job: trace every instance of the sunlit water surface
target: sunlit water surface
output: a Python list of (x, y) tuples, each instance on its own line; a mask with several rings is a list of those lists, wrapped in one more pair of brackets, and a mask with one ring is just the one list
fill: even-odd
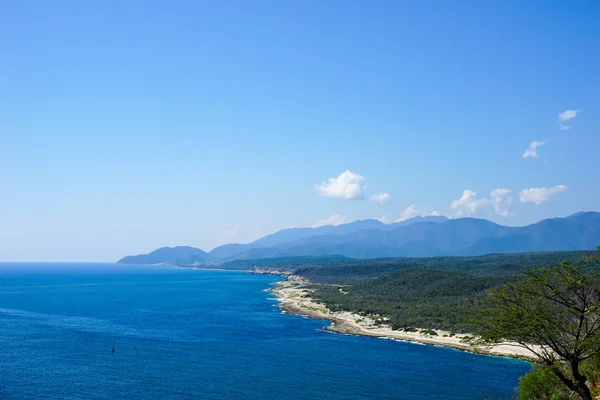
[(480, 356), (449, 349), (371, 338), (333, 334), (320, 330), (327, 322), (282, 314), (266, 289), (279, 278), (233, 272), (209, 271), (164, 267), (137, 267), (112, 264), (5, 264), (0, 264), (0, 398), (15, 399), (398, 399), (412, 400), (435, 399), (481, 399), (488, 394), (493, 399), (511, 399), (520, 376), (531, 368), (528, 363), (499, 357)]

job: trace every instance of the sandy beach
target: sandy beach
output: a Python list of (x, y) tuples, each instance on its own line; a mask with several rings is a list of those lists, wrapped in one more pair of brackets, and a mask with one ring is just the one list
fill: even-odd
[(505, 343), (492, 346), (475, 346), (465, 341), (470, 335), (460, 334), (453, 335), (449, 332), (436, 330), (437, 335), (431, 335), (419, 332), (408, 332), (392, 330), (390, 326), (383, 324), (377, 326), (372, 318), (348, 312), (332, 312), (325, 306), (312, 300), (311, 291), (305, 283), (290, 275), (285, 281), (275, 283), (270, 291), (275, 294), (280, 302), (280, 308), (287, 313), (304, 315), (310, 318), (327, 320), (331, 321), (331, 325), (323, 329), (338, 333), (378, 337), (453, 348), (465, 351), (481, 354), (511, 357), (532, 361), (536, 359), (535, 355), (528, 350), (514, 343)]

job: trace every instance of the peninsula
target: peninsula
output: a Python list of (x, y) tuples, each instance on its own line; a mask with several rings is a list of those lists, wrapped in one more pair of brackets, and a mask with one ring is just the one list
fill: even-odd
[(366, 316), (347, 311), (331, 311), (328, 307), (312, 298), (313, 291), (308, 287), (307, 282), (296, 276), (288, 275), (284, 281), (276, 282), (270, 291), (277, 296), (281, 310), (285, 313), (302, 315), (311, 318), (331, 321), (331, 325), (323, 329), (336, 333), (376, 337), (452, 348), (479, 354), (511, 357), (535, 362), (536, 356), (528, 350), (515, 343), (507, 343), (491, 346), (475, 345), (468, 342), (472, 337), (467, 334), (458, 334), (448, 331), (428, 329), (393, 330), (386, 318), (379, 316)]

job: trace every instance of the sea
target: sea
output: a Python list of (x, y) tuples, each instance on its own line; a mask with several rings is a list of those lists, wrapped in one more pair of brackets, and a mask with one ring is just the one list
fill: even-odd
[(282, 313), (268, 288), (280, 277), (235, 272), (166, 267), (89, 263), (0, 263), (0, 399), (372, 399), (435, 400), (512, 399), (520, 377), (532, 368), (529, 363), (507, 358), (477, 355), (451, 349), (375, 338), (335, 334), (321, 329), (329, 322)]

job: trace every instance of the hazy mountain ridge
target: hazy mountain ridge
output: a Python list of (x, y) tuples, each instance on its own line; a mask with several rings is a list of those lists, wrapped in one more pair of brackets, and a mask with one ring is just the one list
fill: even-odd
[(166, 247), (160, 248), (149, 253), (132, 256), (127, 256), (118, 261), (119, 263), (126, 264), (149, 264), (172, 263), (187, 262), (192, 263), (197, 262), (202, 263), (212, 260), (208, 253), (200, 249), (188, 246), (177, 246), (175, 247)]
[(248, 244), (229, 244), (215, 248), (209, 253), (190, 247), (161, 248), (145, 255), (130, 256), (120, 259), (119, 263), (142, 264), (196, 262), (200, 263), (250, 259), (308, 256), (312, 257), (337, 255), (353, 258), (461, 256), (473, 256), (494, 253), (507, 253), (545, 251), (590, 250), (600, 244), (600, 212), (580, 212), (564, 218), (551, 218), (523, 227), (507, 227), (486, 220), (472, 218), (448, 219), (444, 217), (418, 217), (397, 223), (384, 224), (376, 220), (364, 220), (336, 226), (325, 226), (314, 228), (299, 228), (285, 229)]

